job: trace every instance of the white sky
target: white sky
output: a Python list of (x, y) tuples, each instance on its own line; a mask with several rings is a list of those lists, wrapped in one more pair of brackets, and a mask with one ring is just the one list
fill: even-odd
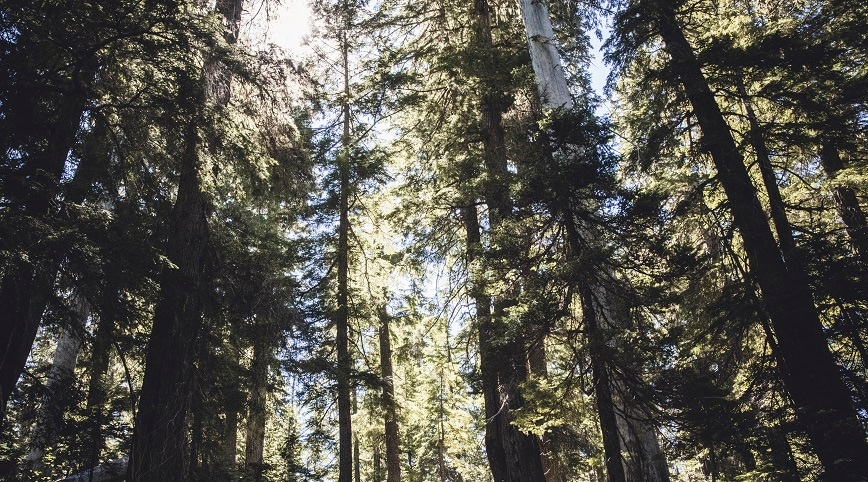
[[(247, 23), (249, 30), (247, 36), (255, 43), (273, 43), (294, 54), (300, 54), (304, 49), (303, 45), (305, 37), (311, 33), (311, 20), (310, 10), (306, 0), (281, 0), (277, 6), (273, 0), (261, 0), (253, 3), (246, 12), (248, 16)], [(266, 7), (266, 2), (272, 4)]]

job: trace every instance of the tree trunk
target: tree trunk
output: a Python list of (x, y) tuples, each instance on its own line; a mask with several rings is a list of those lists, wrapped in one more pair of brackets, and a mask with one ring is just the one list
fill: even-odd
[(543, 105), (550, 109), (573, 108), (573, 100), (567, 84), (566, 77), (557, 48), (549, 13), (545, 3), (539, 0), (519, 0), (520, 9), (525, 28), (532, 65)]
[(383, 388), (383, 404), (387, 475), (387, 482), (400, 482), (401, 478), (400, 456), (399, 449), (400, 445), (395, 396), (391, 347), (389, 325), (389, 316), (385, 306), (380, 306), (379, 311), (380, 326), (379, 331), (380, 354)]
[[(511, 411), (521, 408), (525, 402), (519, 391), (519, 385), (527, 379), (527, 351), (523, 340), (509, 334), (504, 319), (506, 309), (514, 303), (508, 293), (502, 293), (494, 303), (493, 316), (479, 317), (480, 370), (482, 375), (486, 417), (486, 446), (492, 473), (496, 482), (545, 482), (541, 459), (540, 443), (535, 435), (523, 433), (511, 423)], [(481, 102), (481, 122), (483, 146), (483, 158), (488, 178), (484, 190), (485, 200), (489, 207), (489, 226), (493, 236), (497, 238), (505, 220), (512, 216), (509, 190), (506, 148), (502, 116), (508, 105), (508, 100), (489, 72), (480, 72), (480, 79), (484, 87)], [(490, 22), (490, 7), (486, 0), (474, 0), (474, 24), (477, 44), (483, 53), (494, 51)]]
[(116, 315), (115, 307), (118, 297), (118, 290), (105, 288), (102, 297), (103, 301), (97, 322), (97, 326), (91, 351), (91, 363), (88, 371), (90, 375), (86, 405), (87, 425), (85, 440), (89, 454), (84, 462), (84, 467), (95, 467), (99, 465), (100, 455), (105, 445), (105, 437), (103, 429), (107, 421), (108, 415), (106, 406), (108, 389), (106, 378), (109, 367), (111, 346)]
[(343, 148), (339, 158), (339, 215), (337, 261), (337, 274), (338, 280), (337, 293), (336, 330), (338, 411), (339, 427), (339, 441), (338, 482), (351, 482), (353, 472), (353, 450), (351, 396), (351, 384), (352, 360), (349, 353), (349, 312), (348, 303), (349, 237), (350, 144), (351, 126), (349, 98), (350, 94), (348, 41), (345, 29), (342, 33), (341, 42), (344, 86), (343, 113), (343, 134), (341, 140)]
[(617, 407), (623, 407), (623, 412), (618, 411), (617, 424), (622, 447), (625, 453), (624, 462), (625, 477), (627, 482), (669, 482), (668, 466), (664, 455), (660, 447), (656, 429), (644, 411), (640, 409), (642, 403), (637, 400), (625, 401), (619, 398), (630, 396), (628, 388), (624, 387), (615, 398)]
[[(862, 210), (854, 190), (845, 186), (834, 186), (832, 191), (838, 213), (845, 226), (852, 245), (863, 265), (868, 266), (868, 225), (865, 214)], [(828, 178), (833, 179), (844, 166), (837, 148), (831, 142), (823, 143), (820, 155), (821, 163)]]
[[(541, 462), (547, 482), (564, 482), (561, 470), (557, 447), (548, 434), (543, 434), (540, 438)], [(548, 379), (548, 372), (544, 336), (540, 339), (531, 347), (528, 359), (528, 368), (532, 376), (544, 379)]]
[(718, 172), (717, 176), (726, 194), (735, 224), (741, 234), (748, 257), (752, 275), (757, 280), (777, 343), (779, 367), (783, 381), (794, 403), (797, 415), (824, 467), (826, 480), (843, 481), (864, 480), (868, 475), (868, 448), (862, 428), (825, 339), (810, 289), (803, 274), (793, 272), (797, 267), (787, 265), (775, 241), (751, 180), (725, 120), (696, 58), (676, 19), (673, 7), (660, 5), (657, 11), (657, 26), (672, 60), (673, 71), (678, 75), (703, 132), (703, 144), (710, 153)]
[(771, 160), (771, 155), (765, 143), (759, 122), (745, 88), (742, 80), (739, 79), (738, 88), (749, 124), (748, 139), (754, 150), (763, 180), (769, 199), (770, 211), (777, 235), (781, 250), (785, 257), (791, 256), (795, 247), (791, 226), (787, 217), (785, 207)]
[(69, 397), (74, 384), (74, 372), (87, 321), (90, 316), (90, 304), (76, 293), (70, 299), (74, 324), (63, 328), (58, 339), (51, 368), (48, 375), (45, 391), (29, 443), (30, 449), (25, 458), (25, 463), (34, 473), (40, 473), (47, 469), (46, 475), (52, 475), (50, 468), (44, 467), (43, 460), (45, 449), (54, 445), (56, 433), (70, 402)]
[(238, 432), (238, 412), (232, 409), (225, 414), (223, 437), (223, 463), (229, 471), (233, 471), (236, 467)]
[(195, 122), (191, 121), (185, 132), (186, 151), (182, 159), (182, 168), (177, 197), (172, 213), (170, 237), (167, 249), (167, 258), (178, 268), (164, 268), (161, 278), (161, 295), (155, 310), (152, 331), (146, 355), (145, 374), (138, 407), (129, 466), (129, 481), (140, 482), (182, 480), (187, 475), (187, 418), (190, 401), (190, 380), (202, 318), (201, 308), (202, 270), (208, 237), (205, 201), (199, 177), (200, 163), (198, 152), (199, 140)]
[(618, 417), (615, 411), (615, 404), (611, 390), (612, 384), (604, 356), (599, 353), (605, 343), (601, 338), (597, 325), (592, 296), (586, 287), (583, 291), (582, 302), (584, 314), (583, 320), (590, 334), (589, 346), (596, 405), (602, 434), (606, 471), (608, 482), (626, 482), (625, 469), (626, 461), (622, 459), (619, 431)]
[[(616, 306), (615, 296), (607, 286), (598, 280), (604, 276), (614, 278), (614, 274), (604, 273), (604, 275), (589, 276), (587, 285), (579, 289), (584, 307), (584, 319), (591, 334), (590, 353), (596, 391), (596, 402), (601, 422), (609, 480), (668, 482), (669, 478), (666, 460), (660, 448), (655, 427), (646, 421), (647, 417), (637, 404), (623, 399), (629, 391), (621, 382), (611, 377), (606, 358), (606, 333), (629, 325), (629, 312)], [(538, 0), (519, 0), (535, 77), (542, 104), (547, 109), (568, 109), (574, 106), (557, 48), (549, 13), (545, 3)], [(569, 257), (578, 257), (582, 251), (579, 239), (593, 240), (596, 236), (591, 232), (582, 232), (566, 200), (557, 200), (566, 207), (563, 213), (570, 249)], [(622, 397), (613, 397), (612, 390), (621, 386)], [(627, 457), (621, 457), (622, 448)]]
[(254, 341), (254, 352), (251, 367), (251, 382), (248, 403), (248, 413), (246, 425), (245, 465), (252, 471), (256, 481), (262, 480), (263, 470), (263, 460), (265, 433), (267, 413), (266, 406), (268, 371), (270, 352), (267, 341), (261, 333)]
[[(20, 260), (4, 269), (0, 283), (0, 430), (4, 430), (6, 409), (9, 398), (25, 366), (37, 334), (43, 312), (47, 304), (62, 254), (56, 253), (28, 253), (28, 260)], [(41, 152), (30, 153), (23, 169), (18, 175), (28, 186), (1, 194), (8, 199), (8, 204), (25, 216), (52, 224), (51, 220), (44, 219), (48, 214), (50, 202), (55, 197), (66, 163), (68, 155), (75, 143), (75, 139), (87, 101), (84, 87), (91, 79), (82, 71), (75, 74), (70, 82), (70, 90), (65, 92), (57, 113), (55, 122), (46, 121), (51, 126), (45, 134), (46, 148)], [(39, 243), (28, 230), (7, 232), (11, 239), (0, 238), (0, 250), (20, 247), (28, 251)], [(34, 126), (34, 133), (46, 128)]]

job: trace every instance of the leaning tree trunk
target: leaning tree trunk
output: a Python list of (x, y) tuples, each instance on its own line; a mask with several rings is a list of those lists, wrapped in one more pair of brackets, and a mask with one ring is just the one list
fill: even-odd
[[(0, 243), (0, 249), (12, 249), (16, 246), (29, 251), (28, 256), (5, 268), (0, 281), (0, 430), (4, 429), (6, 408), (10, 395), (23, 371), (34, 342), (62, 256), (60, 253), (44, 253), (30, 252), (32, 247), (40, 245), (31, 232), (25, 230), (9, 234), (5, 228)], [(48, 219), (50, 202), (56, 195), (69, 153), (74, 145), (87, 102), (85, 86), (92, 80), (84, 68), (69, 78), (69, 90), (64, 93), (52, 122), (45, 122), (50, 126), (44, 140), (47, 147), (42, 151), (31, 153), (17, 177), (27, 180), (27, 185), (15, 186), (13, 180), (4, 185), (10, 192), (1, 193), (8, 203), (22, 215), (50, 225), (53, 223)], [(33, 126), (34, 133), (43, 133), (44, 126)], [(41, 90), (34, 86), (24, 86), (33, 89), (34, 95)], [(32, 99), (33, 106), (39, 99)]]
[(825, 470), (825, 480), (844, 481), (864, 480), (868, 475), (868, 447), (863, 430), (826, 341), (810, 288), (805, 282), (805, 274), (793, 272), (799, 268), (785, 263), (782, 253), (775, 241), (752, 182), (726, 122), (690, 45), (677, 22), (674, 7), (659, 5), (655, 11), (657, 26), (672, 60), (673, 71), (682, 84), (702, 130), (704, 141), (717, 169), (717, 177), (726, 194), (735, 225), (741, 234), (752, 275), (758, 283), (777, 343), (779, 369), (786, 388), (792, 398), (797, 416), (808, 436)]
[(90, 305), (77, 293), (70, 298), (72, 305), (71, 313), (74, 318), (71, 324), (63, 328), (58, 339), (51, 368), (49, 372), (44, 395), (38, 413), (36, 423), (31, 434), (29, 451), (25, 458), (25, 463), (36, 475), (46, 470), (44, 475), (51, 476), (51, 467), (44, 467), (43, 460), (46, 448), (54, 445), (58, 427), (69, 404), (70, 391), (74, 384), (74, 370), (83, 339), (85, 327), (90, 314)]
[[(580, 288), (585, 320), (589, 325), (592, 363), (596, 390), (596, 402), (601, 421), (609, 481), (630, 481), (669, 482), (667, 462), (658, 442), (656, 429), (648, 420), (648, 416), (639, 404), (630, 400), (629, 390), (623, 382), (613, 378), (607, 365), (606, 346), (607, 333), (629, 325), (629, 311), (619, 306), (613, 291), (600, 279), (604, 276), (614, 278), (613, 272), (586, 277), (588, 285)], [(519, 3), (528, 41), (528, 46), (538, 89), (542, 103), (546, 109), (568, 109), (574, 106), (558, 51), (549, 13), (545, 4), (537, 0), (520, 0)], [(580, 239), (593, 240), (596, 236), (576, 223), (571, 207), (562, 212), (570, 246), (569, 256), (574, 258), (581, 255)], [(567, 206), (567, 200), (558, 200), (560, 204)], [(621, 396), (612, 396), (615, 388)], [(621, 456), (622, 448), (626, 455)]]

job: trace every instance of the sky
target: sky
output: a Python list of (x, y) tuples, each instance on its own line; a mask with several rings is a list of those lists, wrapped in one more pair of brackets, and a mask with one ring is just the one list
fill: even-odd
[(266, 6), (267, 3), (275, 3), (269, 0), (260, 0), (253, 4), (250, 10), (246, 12), (249, 16), (249, 37), (263, 43), (273, 43), (292, 53), (300, 54), (304, 49), (304, 37), (311, 33), (311, 14), (306, 0), (283, 0), (277, 5)]

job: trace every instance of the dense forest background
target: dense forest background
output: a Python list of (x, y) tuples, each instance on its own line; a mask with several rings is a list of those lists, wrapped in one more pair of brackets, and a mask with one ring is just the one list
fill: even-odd
[[(868, 229), (864, 212), (868, 171), (868, 5), (855, 0), (313, 0), (306, 48), (291, 52), (267, 41), (288, 24), (276, 21), (279, 0), (0, 0), (0, 480), (174, 481), (598, 482), (868, 480), (868, 277)], [(603, 41), (608, 79), (605, 94), (593, 91), (589, 71), (597, 41)]]

